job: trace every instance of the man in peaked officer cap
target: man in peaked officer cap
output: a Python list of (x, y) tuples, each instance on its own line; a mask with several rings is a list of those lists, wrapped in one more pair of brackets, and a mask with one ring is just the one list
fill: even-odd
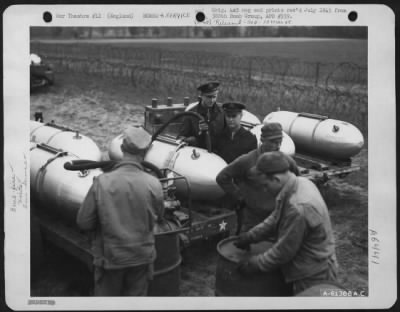
[(242, 113), (243, 110), (247, 108), (246, 107), (243, 103), (237, 102), (227, 102), (222, 105), (223, 111), (224, 109), (225, 114), (240, 113)]
[(222, 105), (225, 117), (225, 122), (226, 126), (220, 135), (215, 139), (215, 153), (222, 157), (228, 164), (238, 157), (251, 151), (252, 150), (257, 148), (257, 138), (252, 133), (241, 126), (241, 121), (243, 114), (243, 109), (247, 108), (244, 104), (237, 102), (227, 102)]
[(217, 99), (220, 83), (215, 81), (211, 81), (201, 85), (197, 89), (199, 92), (199, 102), (193, 107), (189, 111), (195, 112), (199, 114), (203, 117), (204, 121), (199, 121), (196, 117), (190, 116), (184, 118), (178, 137), (181, 138), (190, 145), (197, 146), (203, 148), (207, 148), (207, 130), (210, 137), (212, 151), (214, 149), (215, 139), (222, 131), (224, 127), (224, 114), (221, 106), (217, 103)]
[(162, 187), (158, 179), (145, 172), (141, 164), (145, 154), (151, 142), (151, 136), (143, 128), (129, 127), (123, 133), (123, 140), (121, 147), (123, 154), (123, 160), (114, 166), (112, 171), (104, 173), (95, 178), (91, 187), (77, 215), (77, 224), (82, 230), (95, 231), (96, 235), (93, 244), (95, 275), (94, 296), (143, 296), (147, 295), (149, 283), (153, 273), (153, 263), (155, 259), (155, 240), (153, 230), (156, 220), (162, 220), (164, 209)]
[(267, 239), (273, 235), (277, 237), (276, 241), (271, 248), (261, 254), (253, 256), (239, 264), (238, 270), (244, 273), (253, 273), (262, 271), (266, 272), (281, 269), (287, 283), (293, 283), (293, 293), (297, 294), (314, 285), (318, 284), (335, 283), (337, 278), (337, 266), (334, 237), (330, 218), (327, 207), (318, 189), (309, 179), (297, 176), (288, 170), (290, 166), (285, 154), (278, 151), (263, 153), (258, 159), (255, 169), (259, 172), (260, 182), (276, 199), (276, 204), (273, 212), (268, 218), (245, 233), (241, 234), (234, 244), (239, 248), (248, 249), (251, 244)]
[(201, 85), (196, 89), (201, 92), (202, 96), (203, 95), (217, 96), (218, 90), (220, 83), (215, 81), (211, 81)]
[[(258, 147), (246, 154), (239, 157), (222, 170), (216, 177), (216, 181), (221, 188), (230, 196), (231, 200), (236, 202), (236, 208), (242, 211), (239, 215), (243, 215), (243, 225), (242, 230), (245, 231), (257, 224), (261, 222), (271, 214), (275, 205), (275, 200), (264, 188), (258, 181), (258, 174), (255, 167), (258, 157), (265, 152), (276, 151), (280, 148), (283, 136), (281, 124), (277, 123), (267, 123), (262, 126), (260, 139), (261, 143)], [(296, 163), (291, 157), (286, 155), (289, 162), (291, 171), (298, 175), (298, 169)]]

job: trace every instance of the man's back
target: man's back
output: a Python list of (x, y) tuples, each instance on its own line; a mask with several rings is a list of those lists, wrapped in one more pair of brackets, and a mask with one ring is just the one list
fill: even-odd
[(98, 236), (95, 243), (96, 254), (103, 257), (104, 267), (109, 268), (123, 267), (148, 263), (155, 258), (153, 227), (158, 216), (162, 216), (163, 208), (163, 196), (161, 184), (156, 178), (144, 172), (139, 163), (123, 161), (112, 171), (99, 176), (93, 183), (93, 197), (84, 202), (83, 207), (87, 206), (78, 218), (80, 224), (83, 228), (86, 222), (88, 227), (93, 214), (91, 207), (95, 204), (97, 208), (97, 215), (100, 226), (98, 230)]
[(328, 258), (335, 254), (334, 247), (334, 240), (332, 227), (327, 206), (315, 184), (306, 178), (302, 177), (297, 177), (297, 185), (293, 194), (290, 196), (288, 205), (298, 210), (305, 218), (308, 230), (307, 236), (302, 247), (302, 252), (320, 259), (324, 258)]

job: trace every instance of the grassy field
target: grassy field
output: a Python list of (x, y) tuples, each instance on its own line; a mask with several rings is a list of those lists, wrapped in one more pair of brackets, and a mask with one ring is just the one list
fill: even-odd
[(262, 40), (234, 40), (230, 39), (220, 40), (130, 40), (126, 39), (88, 40), (66, 40), (35, 42), (32, 47), (47, 56), (61, 74), (73, 72), (84, 75), (88, 74), (113, 80), (118, 79), (121, 84), (131, 84), (132, 89), (143, 94), (153, 92), (149, 97), (164, 98), (177, 95), (176, 101), (182, 101), (183, 96), (189, 96), (192, 100), (196, 100), (196, 86), (208, 80), (221, 80), (220, 102), (236, 100), (245, 103), (254, 114), (262, 117), (279, 106), (283, 110), (327, 115), (331, 118), (345, 120), (354, 124), (366, 133), (367, 126), (367, 44), (366, 40), (313, 39), (308, 41), (270, 38)]
[(279, 57), (295, 59), (307, 62), (338, 63), (347, 62), (356, 64), (362, 67), (367, 67), (367, 61), (368, 41), (359, 39), (343, 39), (277, 38), (244, 38), (242, 39), (173, 39), (167, 40), (158, 39), (156, 40), (148, 39), (142, 40), (126, 39), (78, 40), (43, 40), (43, 42), (72, 43), (93, 44), (108, 44), (117, 47), (146, 48), (158, 48), (163, 50), (184, 51), (199, 51), (217, 53), (228, 53), (232, 55), (245, 56)]
[(365, 66), (367, 65), (367, 40), (331, 40), (290, 42), (282, 40), (281, 42), (277, 41), (268, 41), (260, 42), (242, 41), (241, 43), (225, 41), (223, 42), (212, 42), (206, 45), (203, 43), (195, 43), (191, 42), (187, 43), (138, 43), (130, 45), (133, 47), (157, 47), (162, 49), (177, 50), (186, 50), (190, 51), (194, 50), (212, 52), (229, 53), (233, 55), (294, 58), (309, 62), (333, 62), (337, 63), (344, 62), (350, 62)]
[[(128, 84), (122, 84), (117, 81), (96, 78), (88, 76), (65, 73), (57, 78), (57, 83), (45, 92), (39, 92), (31, 95), (31, 119), (36, 111), (42, 111), (46, 122), (52, 120), (58, 123), (80, 131), (94, 140), (105, 152), (109, 142), (129, 124), (143, 124), (144, 105), (149, 105), (154, 94), (151, 90), (141, 90), (133, 88)], [(361, 170), (343, 179), (331, 181), (322, 191), (328, 205), (331, 216), (336, 242), (336, 250), (340, 267), (339, 280), (346, 287), (351, 290), (362, 291), (368, 291), (368, 235), (367, 231), (368, 221), (368, 149), (363, 149), (361, 153), (355, 157), (354, 163), (361, 166)], [(215, 242), (211, 242), (205, 245), (199, 243), (185, 251), (182, 272), (181, 290), (182, 296), (214, 296), (216, 262), (218, 255), (215, 248)], [(62, 266), (58, 260), (53, 258), (43, 270), (40, 275), (40, 279), (33, 282), (32, 287), (38, 295), (48, 294), (56, 296), (78, 296), (87, 295), (84, 290), (81, 291), (74, 286), (82, 284), (81, 279), (90, 278), (89, 274), (82, 274), (81, 269), (67, 268), (71, 265)], [(170, 94), (179, 97), (180, 93)]]

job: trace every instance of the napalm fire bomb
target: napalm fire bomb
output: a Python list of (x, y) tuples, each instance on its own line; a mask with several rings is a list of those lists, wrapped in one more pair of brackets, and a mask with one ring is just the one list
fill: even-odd
[(174, 104), (170, 98), (165, 105), (154, 99), (145, 108), (144, 124), (140, 127), (126, 126), (126, 130), (110, 141), (107, 155), (101, 152), (96, 143), (78, 130), (45, 121), (45, 112), (37, 112), (36, 119), (30, 122), (31, 193), (32, 227), (40, 229), (32, 239), (32, 244), (44, 241), (56, 245), (88, 266), (94, 281), (93, 296), (180, 296), (182, 250), (187, 250), (194, 241), (218, 237), (214, 293), (218, 296), (296, 296), (319, 295), (321, 288), (344, 289), (337, 281), (338, 264), (336, 260), (335, 245), (328, 208), (317, 186), (333, 178), (338, 179), (360, 169), (352, 163), (352, 158), (360, 152), (364, 143), (362, 133), (351, 123), (304, 112), (276, 111), (269, 113), (262, 121), (246, 109), (246, 105), (237, 101), (221, 104), (217, 100), (220, 83), (212, 80), (198, 87), (199, 101), (191, 104), (186, 97), (183, 103)]

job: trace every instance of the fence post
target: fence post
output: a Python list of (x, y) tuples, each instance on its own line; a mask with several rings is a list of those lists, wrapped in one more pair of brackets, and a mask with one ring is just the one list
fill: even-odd
[(320, 64), (318, 61), (316, 64), (315, 82), (315, 86), (318, 86), (319, 79), (320, 69)]

